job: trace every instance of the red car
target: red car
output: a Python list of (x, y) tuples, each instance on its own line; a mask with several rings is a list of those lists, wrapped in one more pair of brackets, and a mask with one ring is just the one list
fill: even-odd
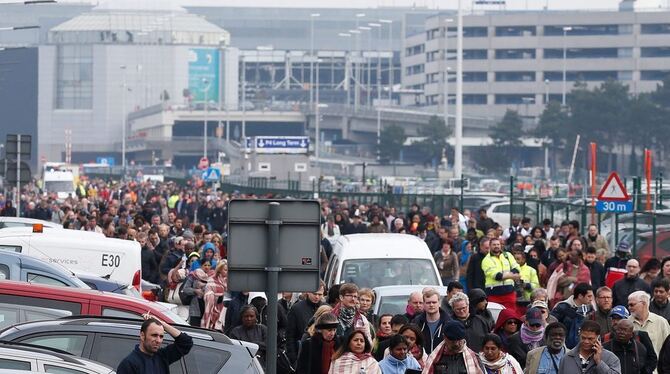
[(141, 319), (142, 314), (148, 312), (166, 322), (187, 325), (185, 321), (162, 304), (124, 295), (93, 290), (43, 285), (12, 281), (1, 281), (0, 286), (0, 329), (19, 322), (57, 318), (75, 315), (87, 315), (132, 318)]
[(660, 260), (664, 257), (670, 255), (670, 231), (657, 231), (656, 236), (656, 255), (653, 257), (653, 251), (652, 232), (646, 232), (638, 234), (636, 253), (641, 267), (651, 258), (654, 257)]

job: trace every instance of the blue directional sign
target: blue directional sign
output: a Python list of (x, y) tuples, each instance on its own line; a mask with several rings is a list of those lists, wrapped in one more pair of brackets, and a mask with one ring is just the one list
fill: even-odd
[(96, 159), (96, 163), (111, 166), (115, 166), (115, 158), (113, 157), (97, 157)]
[(221, 180), (221, 173), (219, 169), (217, 168), (211, 168), (211, 167), (202, 172), (202, 178), (204, 181), (211, 182), (217, 182)]
[(629, 213), (633, 211), (633, 205), (632, 201), (601, 201), (596, 201), (596, 211), (599, 213)]
[(257, 153), (307, 153), (309, 148), (309, 137), (293, 136), (257, 136), (254, 141), (254, 148)]

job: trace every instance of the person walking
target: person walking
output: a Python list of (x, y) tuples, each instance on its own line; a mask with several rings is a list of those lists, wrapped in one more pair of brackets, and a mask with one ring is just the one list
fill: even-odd
[[(140, 342), (130, 354), (122, 360), (117, 369), (116, 372), (120, 374), (156, 374), (169, 373), (169, 366), (189, 353), (193, 345), (193, 339), (187, 334), (182, 332), (161, 320), (154, 317), (148, 313), (143, 315), (144, 321), (141, 326), (140, 331)], [(166, 332), (174, 338), (174, 342), (162, 348), (164, 333)]]

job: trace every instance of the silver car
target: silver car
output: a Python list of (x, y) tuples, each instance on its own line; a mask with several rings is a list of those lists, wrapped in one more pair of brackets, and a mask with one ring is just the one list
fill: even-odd
[(54, 350), (38, 347), (13, 343), (0, 343), (0, 373), (6, 370), (15, 370), (48, 373), (94, 374), (104, 374), (115, 373), (115, 371), (109, 367), (93, 361)]

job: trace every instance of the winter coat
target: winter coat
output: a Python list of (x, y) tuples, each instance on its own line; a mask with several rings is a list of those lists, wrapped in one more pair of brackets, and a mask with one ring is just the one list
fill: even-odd
[(286, 346), (287, 355), (292, 362), (295, 362), (298, 356), (299, 344), (301, 337), (308, 327), (308, 323), (318, 308), (323, 303), (316, 304), (312, 303), (309, 299), (305, 299), (294, 304), (289, 311), (287, 318), (286, 339), (287, 339)]
[(652, 348), (649, 352), (643, 344), (634, 337), (631, 342), (625, 343), (621, 343), (615, 340), (612, 340), (603, 344), (603, 348), (608, 350), (615, 354), (619, 359), (623, 373), (630, 373), (651, 374), (655, 371), (658, 361), (655, 353)]
[(417, 370), (421, 370), (420, 366), (416, 359), (409, 353), (408, 356), (403, 360), (399, 360), (391, 355), (386, 356), (384, 359), (379, 362), (379, 365), (383, 374), (405, 374), (407, 369)]
[(633, 278), (625, 277), (621, 279), (614, 283), (612, 290), (613, 296), (613, 305), (628, 305), (628, 295), (636, 291), (645, 291), (646, 293), (653, 294), (649, 284), (648, 284), (637, 276)]
[[(308, 338), (300, 344), (300, 349), (297, 356), (298, 357), (296, 365), (296, 374), (316, 374), (320, 373), (322, 365), (322, 357), (321, 353), (323, 349), (323, 340), (320, 334), (317, 333), (313, 336)], [(341, 346), (341, 342), (336, 336), (332, 354)]]
[(597, 366), (591, 358), (585, 370), (583, 370), (579, 353), (579, 346), (567, 352), (561, 362), (560, 362), (558, 374), (573, 374), (577, 373), (590, 374), (620, 374), (622, 373), (619, 359), (610, 351), (603, 349), (600, 363)]
[(444, 340), (445, 332), (442, 327), (447, 322), (452, 319), (447, 312), (440, 308), (440, 317), (438, 325), (433, 336), (431, 336), (431, 332), (426, 320), (426, 313), (424, 312), (416, 316), (412, 322), (418, 326), (422, 332), (424, 345), (423, 347), (428, 354)]

